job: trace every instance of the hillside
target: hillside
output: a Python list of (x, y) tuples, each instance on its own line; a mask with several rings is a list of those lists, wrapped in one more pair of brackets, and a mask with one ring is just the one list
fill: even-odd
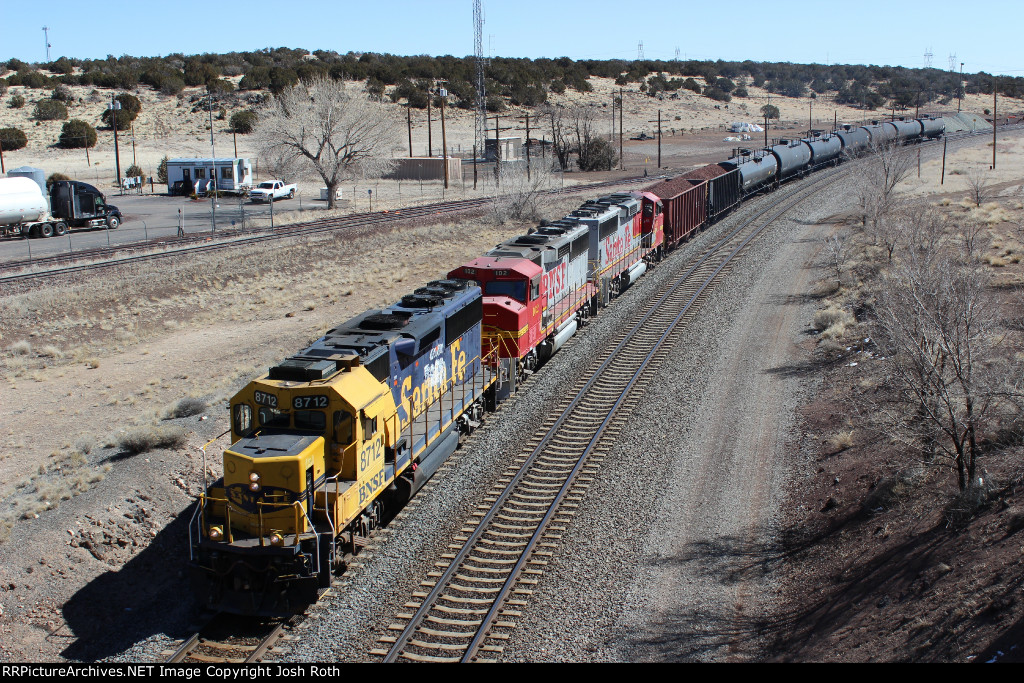
[[(218, 156), (236, 154), (229, 120), (235, 112), (257, 108), (266, 97), (302, 76), (325, 73), (346, 79), (349, 89), (386, 102), (398, 121), (406, 121), (406, 105), (411, 105), (413, 154), (427, 155), (426, 90), (434, 78), (446, 79), (450, 94), (446, 120), (449, 146), (454, 154), (469, 156), (473, 142), (472, 91), (466, 92), (467, 60), (393, 57), (388, 55), (352, 59), (332, 53), (278, 50), (273, 52), (141, 60), (124, 56), (113, 63), (60, 59), (48, 65), (28, 65), (12, 60), (0, 69), (0, 128), (15, 127), (27, 134), (27, 147), (4, 154), (6, 168), (28, 165), (106, 186), (115, 178), (113, 131), (100, 119), (112, 96), (131, 91), (143, 104), (133, 130), (120, 134), (122, 174), (133, 161), (152, 176), (162, 157), (210, 156), (208, 89), (217, 93), (213, 111), (214, 145)], [(619, 122), (613, 120), (614, 99), (621, 92), (625, 103), (622, 119), (623, 136), (656, 135), (659, 109), (665, 138), (723, 130), (733, 121), (763, 122), (761, 107), (769, 103), (779, 109), (782, 126), (805, 130), (811, 118), (815, 127), (830, 128), (833, 122), (863, 122), (892, 113), (907, 114), (932, 113), (955, 110), (956, 83), (947, 72), (866, 67), (706, 62), (573, 62), (569, 60), (495, 60), (490, 68), (488, 105), (505, 134), (525, 135), (524, 114), (531, 114), (531, 137), (551, 139), (550, 124), (540, 116), (546, 107), (593, 106), (596, 131), (617, 135)], [(59, 84), (69, 89), (68, 116), (97, 127), (98, 140), (86, 159), (85, 149), (65, 150), (56, 145), (65, 120), (39, 121), (32, 116), (37, 102), (49, 99)], [(984, 75), (967, 76), (962, 108), (984, 115), (991, 106), (991, 88), (986, 91)], [(1022, 110), (1020, 79), (1001, 79), (1000, 111)], [(626, 166), (653, 165), (649, 144), (634, 154), (626, 149)], [(237, 155), (255, 157), (255, 140), (249, 135), (237, 135)], [(402, 124), (391, 149), (395, 156), (409, 155), (406, 127)], [(438, 110), (433, 108), (433, 152), (440, 147)], [(25, 101), (19, 109), (11, 106), (19, 97)], [(914, 104), (904, 96), (913, 89)]]

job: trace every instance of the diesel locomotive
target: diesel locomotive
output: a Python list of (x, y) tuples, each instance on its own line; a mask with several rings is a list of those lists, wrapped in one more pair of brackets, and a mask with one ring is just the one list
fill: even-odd
[(592, 317), (680, 243), (738, 206), (745, 197), (849, 156), (858, 156), (881, 144), (905, 143), (943, 135), (942, 120), (919, 119), (853, 127), (776, 144), (763, 150), (741, 150), (728, 159), (634, 192), (612, 194), (587, 202), (569, 214), (505, 242), (385, 308), (370, 310), (345, 322), (243, 388), (230, 400), (231, 444), (223, 453), (223, 477), (205, 487), (190, 522), (190, 571), (200, 604), (217, 610), (251, 615), (288, 615), (308, 607), (331, 582), (332, 573), (364, 537), (411, 498), (458, 447), (460, 436), (469, 432)]

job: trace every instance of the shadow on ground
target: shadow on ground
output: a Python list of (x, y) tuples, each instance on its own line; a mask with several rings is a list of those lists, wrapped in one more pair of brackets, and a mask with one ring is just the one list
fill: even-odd
[(186, 571), (188, 556), (188, 523), (193, 509), (191, 505), (156, 536), (151, 543), (117, 571), (109, 571), (99, 576), (76, 593), (64, 606), (63, 615), (67, 625), (52, 636), (72, 640), (62, 652), (63, 656), (72, 660), (90, 662), (119, 655), (138, 642), (156, 634), (164, 634), (169, 638), (181, 638), (196, 612), (189, 588)]

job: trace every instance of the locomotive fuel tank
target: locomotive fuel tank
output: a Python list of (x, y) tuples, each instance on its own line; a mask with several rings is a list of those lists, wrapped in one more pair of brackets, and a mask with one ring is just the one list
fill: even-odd
[(779, 180), (783, 180), (803, 171), (807, 168), (811, 160), (811, 149), (800, 140), (781, 140), (780, 143), (770, 148), (771, 153), (777, 159), (779, 167), (778, 176)]
[(812, 138), (804, 139), (802, 142), (810, 148), (811, 153), (810, 166), (815, 167), (835, 159), (842, 153), (842, 142), (836, 135), (823, 135)]

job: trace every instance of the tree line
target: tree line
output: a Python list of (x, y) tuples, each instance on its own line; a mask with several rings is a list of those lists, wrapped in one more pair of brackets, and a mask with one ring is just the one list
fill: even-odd
[[(793, 97), (832, 94), (838, 102), (871, 109), (883, 106), (906, 108), (938, 102), (944, 104), (965, 93), (991, 94), (994, 88), (1001, 96), (1024, 97), (1024, 77), (996, 76), (983, 72), (960, 74), (943, 70), (867, 65), (832, 65), (710, 60), (574, 60), (567, 58), (522, 59), (497, 57), (488, 60), (485, 88), (493, 97), (486, 104), (494, 111), (508, 103), (535, 107), (546, 102), (549, 94), (572, 89), (582, 92), (590, 91), (590, 76), (614, 78), (619, 85), (635, 84), (650, 95), (686, 88), (720, 101), (746, 96), (746, 85), (764, 88), (773, 93)], [(0, 94), (9, 85), (51, 89), (61, 85), (89, 85), (127, 90), (147, 86), (168, 95), (179, 94), (186, 86), (205, 86), (213, 92), (228, 92), (236, 88), (228, 78), (241, 76), (239, 89), (281, 92), (301, 81), (323, 78), (365, 81), (371, 98), (382, 99), (388, 87), (413, 106), (425, 108), (435, 82), (444, 81), (455, 106), (474, 108), (476, 95), (476, 63), (473, 57), (380, 54), (280, 48), (255, 51), (195, 55), (173, 54), (161, 57), (108, 56), (104, 59), (78, 59), (63, 57), (48, 63), (30, 64), (14, 59), (0, 64)]]

